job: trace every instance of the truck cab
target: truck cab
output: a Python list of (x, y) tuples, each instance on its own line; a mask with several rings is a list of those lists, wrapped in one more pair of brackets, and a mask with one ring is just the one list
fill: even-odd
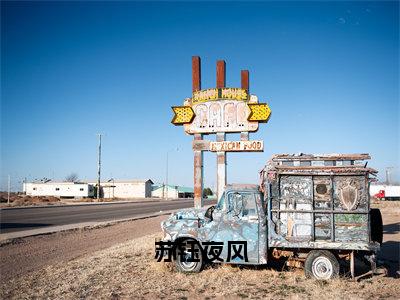
[[(351, 155), (274, 155), (260, 173), (260, 185), (243, 184), (227, 185), (223, 194), (215, 206), (199, 209), (187, 209), (172, 214), (161, 226), (164, 233), (164, 241), (174, 242), (177, 248), (175, 263), (178, 270), (182, 272), (199, 272), (205, 263), (218, 254), (218, 259), (211, 261), (221, 263), (263, 265), (275, 259), (286, 259), (287, 265), (304, 267), (306, 275), (322, 279), (328, 279), (339, 275), (339, 260), (346, 259), (350, 261), (350, 272), (354, 278), (354, 259), (356, 255), (371, 265), (372, 273), (375, 269), (376, 254), (382, 241), (382, 222), (379, 210), (370, 209), (369, 192), (369, 175), (377, 172), (359, 161), (370, 158), (367, 154)], [(192, 245), (191, 254), (196, 253), (196, 262), (189, 258), (188, 243)]]

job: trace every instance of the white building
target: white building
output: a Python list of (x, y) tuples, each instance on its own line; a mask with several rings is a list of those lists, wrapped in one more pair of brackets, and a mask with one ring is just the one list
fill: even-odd
[(157, 198), (167, 198), (171, 199), (184, 198), (193, 198), (194, 192), (193, 188), (178, 186), (168, 185), (168, 186), (161, 184), (159, 185), (153, 185), (152, 196), (152, 197)]
[[(104, 182), (100, 182), (101, 188), (100, 193), (102, 198), (121, 198), (125, 199), (134, 198), (147, 198), (151, 197), (152, 186), (153, 184), (152, 180), (147, 179), (145, 180), (111, 180)], [(97, 182), (93, 181), (87, 182), (93, 186), (97, 186)]]
[(91, 197), (94, 195), (94, 191), (93, 186), (87, 183), (75, 182), (53, 182), (39, 182), (23, 183), (23, 192), (30, 196), (53, 196), (63, 198), (74, 198)]

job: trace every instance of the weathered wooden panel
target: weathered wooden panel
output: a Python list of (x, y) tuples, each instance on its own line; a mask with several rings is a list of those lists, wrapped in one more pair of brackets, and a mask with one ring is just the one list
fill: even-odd
[(366, 181), (365, 176), (334, 176), (334, 210), (355, 211), (363, 211), (367, 212), (368, 208), (368, 188), (366, 185)]
[(331, 178), (328, 176), (315, 176), (313, 179), (313, 185), (314, 205), (314, 209), (330, 210), (331, 208), (332, 200), (331, 202), (332, 196), (332, 187)]
[(295, 210), (300, 212), (282, 212), (280, 215), (280, 224), (281, 224), (279, 233), (287, 239), (309, 239), (311, 236), (311, 219), (312, 215), (309, 213), (303, 213), (300, 211), (308, 211), (312, 210), (312, 178), (309, 176), (281, 176), (280, 180), (281, 200), (279, 207), (280, 210)]
[(331, 236), (331, 214), (315, 214), (315, 239), (318, 240), (330, 240)]
[(337, 241), (346, 242), (354, 241), (359, 242), (368, 242), (369, 238), (368, 237), (368, 216), (361, 214), (336, 214), (335, 217), (335, 237)]
[(312, 199), (312, 176), (288, 176), (284, 175), (286, 176), (281, 176), (280, 181), (280, 191), (282, 199), (282, 203), (287, 203), (285, 209), (296, 209), (295, 205), (298, 203), (311, 203)]

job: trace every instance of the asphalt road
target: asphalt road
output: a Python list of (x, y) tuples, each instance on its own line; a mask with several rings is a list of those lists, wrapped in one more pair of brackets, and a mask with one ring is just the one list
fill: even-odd
[(2, 209), (0, 213), (1, 228), (0, 233), (4, 233), (41, 228), (50, 226), (54, 226), (72, 224), (84, 222), (98, 222), (122, 219), (127, 218), (164, 211), (173, 210), (183, 208), (193, 207), (193, 199), (189, 200), (159, 201), (146, 202), (115, 203), (67, 206), (52, 206), (40, 208)]

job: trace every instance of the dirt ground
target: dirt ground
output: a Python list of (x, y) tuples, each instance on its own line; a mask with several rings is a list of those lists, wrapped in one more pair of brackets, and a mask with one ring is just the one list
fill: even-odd
[(155, 233), (160, 231), (160, 222), (168, 216), (157, 217), (127, 222), (123, 222), (110, 226), (86, 230), (77, 230), (53, 234), (30, 237), (14, 240), (12, 244), (8, 244), (0, 247), (0, 283), (4, 283), (13, 278), (24, 276), (31, 272), (53, 264), (62, 264), (74, 259), (105, 249), (117, 244), (126, 242), (132, 239)]
[[(217, 266), (209, 268), (198, 274), (188, 275), (175, 272), (170, 265), (154, 261), (154, 238), (159, 236), (159, 218), (155, 220), (148, 219), (149, 223), (129, 222), (137, 231), (127, 232), (115, 240), (108, 242), (107, 239), (112, 239), (113, 226), (86, 232), (77, 232), (63, 236), (54, 235), (46, 237), (34, 238), (28, 242), (22, 241), (18, 244), (7, 245), (0, 248), (2, 258), (1, 268), (3, 277), (3, 268), (7, 263), (16, 267), (20, 264), (27, 264), (36, 256), (42, 256), (41, 251), (45, 251), (50, 257), (46, 263), (39, 264), (21, 273), (16, 273), (0, 283), (2, 299), (15, 298), (59, 298), (63, 299), (80, 298), (100, 299), (139, 298), (178, 298), (182, 299), (217, 298), (256, 298), (279, 299), (295, 298), (328, 299), (399, 299), (400, 291), (400, 280), (393, 277), (374, 277), (357, 283), (345, 278), (336, 279), (331, 281), (319, 281), (304, 278), (302, 270), (284, 271), (272, 268), (243, 268), (227, 266)], [(378, 205), (383, 214), (385, 236), (381, 254), (381, 258), (391, 265), (393, 270), (399, 269), (400, 217), (400, 202), (387, 202)], [(69, 243), (70, 247), (62, 251), (55, 246), (59, 241), (62, 247)], [(43, 238), (49, 239), (42, 249), (35, 244), (43, 244)], [(21, 254), (28, 257), (20, 261), (16, 260)], [(96, 230), (111, 230), (107, 233), (101, 232), (95, 233)], [(22, 249), (13, 256), (10, 252)], [(50, 254), (53, 248), (55, 252), (53, 258)], [(8, 258), (3, 262), (4, 253)], [(88, 249), (84, 249), (87, 240)], [(158, 233), (148, 234), (153, 231)], [(75, 245), (79, 251), (75, 251)]]

